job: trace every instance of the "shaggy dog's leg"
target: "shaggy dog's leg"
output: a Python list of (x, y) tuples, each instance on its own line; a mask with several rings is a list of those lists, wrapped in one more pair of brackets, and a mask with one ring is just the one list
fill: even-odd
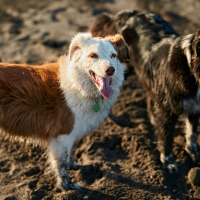
[(55, 139), (50, 139), (49, 144), (51, 159), (52, 157), (51, 161), (53, 165), (53, 168), (57, 171), (58, 177), (58, 184), (59, 184), (66, 190), (70, 190), (81, 189), (82, 187), (72, 182), (71, 181), (68, 174), (68, 170), (70, 165), (70, 157), (71, 151), (75, 141), (75, 139), (72, 134), (68, 135), (62, 135), (58, 137)]
[(174, 113), (168, 112), (163, 109), (160, 109), (159, 107), (158, 112), (156, 118), (155, 128), (156, 128), (155, 132), (158, 139), (158, 148), (160, 152), (160, 160), (163, 164), (163, 167), (168, 169), (170, 173), (178, 172), (178, 169), (176, 165), (173, 161), (172, 147), (173, 145), (174, 130), (177, 119), (178, 118)]
[(151, 124), (154, 125), (155, 125), (155, 121), (154, 106), (154, 102), (150, 95), (147, 94), (147, 98), (146, 96), (147, 100), (147, 110), (149, 119)]
[(185, 136), (186, 140), (186, 144), (185, 149), (186, 151), (190, 156), (194, 162), (199, 161), (200, 157), (200, 154), (198, 145), (196, 141), (196, 137), (197, 129), (198, 125), (199, 115), (188, 115), (185, 122), (186, 122), (186, 132)]
[(74, 161), (74, 155), (78, 145), (80, 141), (80, 140), (77, 139), (74, 143), (72, 149), (71, 148), (70, 159), (70, 169), (78, 170), (80, 166), (79, 164)]

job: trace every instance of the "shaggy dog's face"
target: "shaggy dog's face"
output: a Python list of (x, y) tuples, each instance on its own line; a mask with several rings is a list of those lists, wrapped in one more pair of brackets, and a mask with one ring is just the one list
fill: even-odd
[(92, 38), (91, 34), (84, 34), (75, 36), (70, 47), (70, 61), (71, 70), (73, 70), (77, 76), (77, 83), (81, 86), (82, 90), (87, 90), (87, 95), (92, 96), (96, 96), (97, 92), (105, 98), (110, 98), (114, 91), (114, 87), (120, 87), (123, 81), (123, 75), (125, 68), (125, 61), (129, 58), (128, 49), (122, 37), (118, 35), (109, 37), (104, 39), (102, 38)]

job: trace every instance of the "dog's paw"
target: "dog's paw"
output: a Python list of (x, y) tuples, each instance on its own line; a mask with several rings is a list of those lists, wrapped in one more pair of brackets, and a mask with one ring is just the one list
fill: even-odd
[(68, 190), (80, 190), (84, 188), (84, 187), (81, 186), (77, 184), (70, 181), (70, 182), (66, 184), (64, 183), (62, 183), (62, 185), (63, 189), (67, 191)]
[(164, 163), (163, 166), (164, 169), (167, 169), (170, 174), (177, 173), (179, 171), (178, 167), (176, 163)]
[(80, 165), (74, 161), (71, 166), (71, 169), (76, 170), (78, 170), (80, 167)]
[(197, 146), (194, 148), (186, 146), (185, 149), (185, 150), (191, 158), (193, 161), (193, 162), (197, 162), (200, 161), (200, 150)]
[(169, 156), (165, 156), (164, 154), (161, 154), (160, 159), (163, 164), (163, 168), (168, 170), (169, 173), (174, 174), (172, 173), (177, 173), (179, 171), (178, 167), (176, 163), (174, 163), (173, 158), (172, 152)]

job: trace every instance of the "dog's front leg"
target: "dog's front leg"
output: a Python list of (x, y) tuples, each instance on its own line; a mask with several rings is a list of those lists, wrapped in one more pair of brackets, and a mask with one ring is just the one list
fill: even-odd
[(72, 190), (81, 189), (82, 187), (72, 182), (71, 181), (68, 174), (68, 170), (70, 165), (70, 156), (72, 148), (74, 144), (74, 140), (73, 136), (69, 135), (61, 135), (56, 138), (51, 138), (49, 142), (50, 155), (52, 164), (54, 169), (57, 173), (58, 177), (58, 184), (62, 186), (65, 190)]
[(74, 143), (71, 150), (70, 157), (70, 169), (78, 170), (80, 166), (79, 164), (74, 161), (74, 155), (80, 141), (80, 140), (77, 139)]
[(176, 165), (173, 160), (172, 148), (173, 144), (174, 130), (176, 122), (178, 117), (174, 114), (169, 112), (167, 112), (163, 109), (161, 109), (159, 108), (157, 113), (155, 127), (156, 128), (155, 132), (158, 139), (158, 148), (160, 152), (160, 161), (162, 162), (163, 166), (163, 167), (168, 169), (170, 173), (178, 172), (178, 168)]
[(198, 125), (199, 115), (188, 115), (185, 121), (186, 125), (186, 132), (185, 136), (186, 142), (185, 149), (187, 153), (188, 153), (194, 162), (199, 161), (200, 159), (200, 153), (196, 138), (197, 131)]

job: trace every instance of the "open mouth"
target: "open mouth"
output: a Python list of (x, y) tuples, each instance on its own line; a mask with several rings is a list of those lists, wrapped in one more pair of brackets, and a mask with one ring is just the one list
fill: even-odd
[(96, 74), (91, 70), (89, 71), (92, 78), (93, 82), (97, 85), (98, 89), (105, 99), (106, 98), (110, 98), (112, 95), (114, 91), (111, 88), (112, 78), (110, 77), (102, 77)]

